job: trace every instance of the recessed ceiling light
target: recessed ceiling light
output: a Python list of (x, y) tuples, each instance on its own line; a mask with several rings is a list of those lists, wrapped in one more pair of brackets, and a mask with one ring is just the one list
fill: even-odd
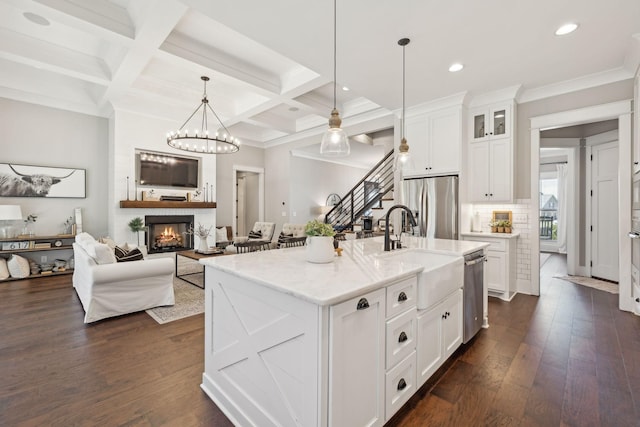
[(565, 35), (570, 33), (574, 31), (578, 28), (578, 24), (574, 23), (567, 23), (558, 28), (555, 32), (556, 35)]
[(449, 71), (452, 72), (457, 72), (463, 69), (464, 67), (464, 65), (460, 63), (454, 63), (449, 67)]
[(29, 12), (24, 12), (23, 15), (26, 19), (34, 23), (42, 26), (46, 26), (50, 25), (50, 21), (43, 17), (37, 14)]
[(342, 88), (343, 91), (349, 91), (350, 89), (348, 87), (344, 86)]
[(296, 112), (300, 110), (298, 109), (300, 108), (293, 106), (288, 109), (288, 110), (292, 112)]

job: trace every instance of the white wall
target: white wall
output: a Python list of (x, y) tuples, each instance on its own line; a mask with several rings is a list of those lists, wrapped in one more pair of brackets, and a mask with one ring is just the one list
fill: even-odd
[[(233, 206), (235, 202), (233, 199), (234, 171), (234, 166), (246, 166), (254, 168), (264, 168), (264, 163), (265, 149), (242, 145), (239, 151), (233, 154), (223, 155), (217, 156), (216, 163), (216, 200), (217, 204), (216, 213), (216, 222), (220, 226), (233, 224)], [(237, 230), (233, 230), (234, 234)]]
[(515, 163), (515, 198), (530, 199), (531, 173), (530, 157), (531, 143), (531, 138), (530, 134), (531, 128), (530, 118), (560, 112), (633, 98), (633, 79), (630, 79), (614, 83), (526, 103), (518, 104), (517, 113), (517, 133), (515, 137), (516, 158)]
[[(112, 154), (109, 158), (110, 164), (108, 180), (109, 186), (108, 196), (109, 232), (116, 242), (136, 242), (136, 237), (129, 229), (127, 225), (130, 220), (138, 216), (144, 218), (145, 215), (195, 215), (195, 224), (202, 223), (208, 227), (216, 225), (216, 209), (124, 209), (119, 207), (119, 202), (127, 198), (127, 181), (125, 177), (130, 176), (130, 199), (134, 200), (135, 154), (135, 149), (144, 149), (167, 153), (187, 155), (194, 157), (201, 157), (201, 173), (200, 182), (214, 186), (213, 200), (216, 201), (216, 155), (198, 155), (194, 153), (187, 153), (169, 147), (166, 143), (166, 131), (176, 127), (179, 123), (145, 116), (125, 111), (116, 111), (110, 120), (112, 132), (109, 139), (110, 150)], [(162, 189), (154, 189), (158, 195), (171, 194), (186, 194), (186, 192)], [(139, 201), (141, 189), (138, 189), (137, 196)], [(210, 244), (213, 244), (213, 236), (210, 236)]]
[(284, 222), (305, 223), (310, 220), (317, 218), (318, 214), (314, 209), (319, 206), (325, 206), (327, 197), (332, 193), (337, 193), (342, 198), (369, 170), (316, 160), (291, 156), (290, 163), (290, 173), (292, 178), (289, 183), (289, 189), (290, 193), (289, 206), (283, 206), (281, 214), (285, 211), (286, 216), (290, 217), (290, 221), (276, 220), (280, 227)]
[(16, 204), (21, 206), (23, 217), (33, 213), (38, 216), (32, 230), (38, 235), (49, 235), (61, 233), (63, 224), (68, 217), (72, 216), (76, 207), (82, 208), (84, 230), (96, 234), (107, 233), (107, 202), (104, 196), (107, 191), (108, 123), (106, 119), (27, 103), (0, 98), (0, 128), (3, 136), (0, 140), (1, 162), (31, 165), (86, 169), (86, 198), (0, 198), (0, 204)]

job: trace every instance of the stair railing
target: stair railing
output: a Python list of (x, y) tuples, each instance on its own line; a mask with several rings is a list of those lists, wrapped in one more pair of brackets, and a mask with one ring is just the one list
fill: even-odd
[(392, 150), (366, 174), (325, 216), (325, 222), (338, 229), (347, 229), (351, 228), (354, 222), (370, 209), (378, 205), (385, 195), (392, 191), (394, 186), (393, 156), (394, 150)]

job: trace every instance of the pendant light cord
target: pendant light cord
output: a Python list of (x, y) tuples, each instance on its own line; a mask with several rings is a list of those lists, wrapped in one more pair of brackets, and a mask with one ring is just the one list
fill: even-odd
[(406, 70), (405, 61), (405, 54), (406, 44), (402, 46), (403, 56), (403, 67), (402, 90), (402, 126), (401, 128), (402, 132), (401, 138), (404, 138), (405, 134), (405, 86), (406, 88), (405, 81)]
[(333, 51), (333, 99), (333, 108), (336, 109), (336, 103), (337, 91), (336, 87), (337, 85), (336, 81), (337, 71), (336, 72), (337, 66), (336, 67), (337, 59), (337, 4), (337, 0), (334, 0), (334, 18)]

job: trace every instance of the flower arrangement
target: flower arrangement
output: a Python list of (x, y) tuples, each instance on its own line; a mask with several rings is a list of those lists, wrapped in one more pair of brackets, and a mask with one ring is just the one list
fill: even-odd
[(324, 223), (317, 220), (313, 220), (308, 222), (305, 226), (305, 234), (308, 236), (322, 236), (333, 237), (335, 234), (333, 227), (329, 224)]
[(25, 220), (24, 219), (25, 224), (35, 223), (37, 218), (37, 215), (31, 214), (29, 214)]
[(212, 228), (212, 226), (211, 225), (208, 229), (207, 227), (199, 223), (195, 229), (192, 225), (186, 233), (194, 235), (202, 239), (206, 239), (209, 235)]

